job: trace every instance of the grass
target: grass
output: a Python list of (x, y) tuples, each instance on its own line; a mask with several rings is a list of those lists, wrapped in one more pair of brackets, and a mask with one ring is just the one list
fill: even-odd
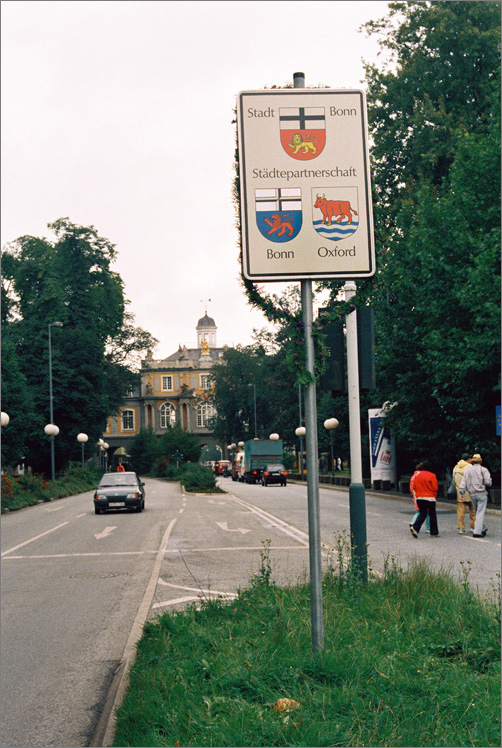
[[(467, 568), (459, 581), (446, 571), (434, 572), (419, 561), (403, 572), (393, 558), (387, 562), (384, 577), (363, 585), (342, 562), (332, 566), (324, 581), (325, 650), (321, 656), (313, 656), (311, 645), (309, 589), (305, 584), (282, 589), (273, 584), (267, 546), (262, 553), (262, 567), (248, 588), (229, 604), (215, 601), (162, 616), (147, 624), (140, 643), (127, 694), (117, 714), (115, 746), (500, 746), (500, 583), (491, 598), (481, 598), (470, 589)], [(279, 699), (293, 699), (299, 706), (286, 712), (274, 708)]]

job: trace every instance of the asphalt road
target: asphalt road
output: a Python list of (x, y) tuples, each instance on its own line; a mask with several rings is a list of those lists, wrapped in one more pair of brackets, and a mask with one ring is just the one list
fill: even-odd
[(159, 547), (169, 521), (181, 501), (179, 487), (147, 479), (146, 510), (141, 514), (118, 511), (97, 516), (94, 512), (91, 492), (40, 505), (2, 516), (2, 597), (1, 601), (2, 625), (1, 649), (2, 679), (1, 746), (10, 748), (17, 746), (80, 746), (89, 745), (114, 673), (122, 658), (125, 646), (151, 576)]
[[(90, 746), (101, 714), (106, 726), (107, 709), (102, 710), (116, 669), (141, 631), (141, 618), (184, 607), (189, 602), (217, 596), (229, 600), (259, 572), (264, 548), (268, 544), (274, 580), (283, 585), (308, 578), (308, 531), (306, 485), (261, 487), (220, 480), (224, 495), (182, 494), (178, 485), (146, 479), (146, 511), (141, 514), (117, 512), (96, 516), (88, 493), (2, 516), (2, 746)], [(380, 571), (393, 556), (404, 568), (413, 556), (425, 557), (434, 565), (445, 566), (461, 577), (463, 568), (469, 569), (470, 582), (484, 592), (493, 591), (500, 568), (500, 512), (492, 510), (487, 515), (489, 534), (483, 541), (457, 535), (455, 506), (439, 504), (440, 539), (433, 540), (422, 531), (418, 540), (413, 539), (407, 526), (414, 512), (411, 498), (391, 498), (368, 492), (366, 499), (368, 550), (372, 568)], [(347, 489), (320, 489), (323, 564), (328, 566), (338, 539), (349, 536), (349, 498)], [(102, 734), (105, 745), (111, 734), (109, 729)]]

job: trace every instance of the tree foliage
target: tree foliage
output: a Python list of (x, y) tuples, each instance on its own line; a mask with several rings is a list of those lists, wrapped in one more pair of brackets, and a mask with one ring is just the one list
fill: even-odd
[[(24, 443), (28, 451), (27, 460), (37, 470), (48, 470), (48, 442), (43, 433), (43, 426), (49, 422), (49, 324), (60, 320), (63, 328), (51, 326), (54, 421), (60, 428), (56, 451), (56, 467), (61, 467), (70, 459), (78, 459), (80, 448), (75, 436), (82, 431), (88, 434), (90, 444), (95, 443), (105, 429), (107, 417), (115, 412), (137, 377), (126, 356), (150, 349), (157, 343), (149, 334), (133, 328), (131, 315), (127, 313), (122, 279), (110, 268), (117, 255), (114, 245), (99, 235), (95, 228), (78, 226), (63, 217), (48, 226), (56, 236), (54, 240), (29, 236), (21, 237), (7, 246), (4, 253), (2, 289), (5, 302), (3, 336), (9, 342), (2, 355), (16, 361), (33, 402), (32, 427), (24, 431)], [(12, 383), (5, 385), (11, 415), (17, 422), (22, 404), (16, 395)]]
[(389, 416), (401, 449), (407, 453), (411, 462), (422, 455), (438, 457), (450, 465), (462, 451), (477, 449), (485, 453), (494, 468), (499, 464), (495, 433), (495, 405), (500, 391), (499, 260), (500, 236), (500, 99), (500, 3), (452, 2), (391, 3), (388, 18), (365, 25), (368, 32), (381, 35), (381, 45), (391, 56), (392, 66), (382, 70), (367, 65), (369, 118), (373, 141), (372, 162), (379, 262), (377, 275), (366, 291), (375, 306), (378, 397), (398, 403)]
[[(319, 283), (316, 288), (330, 292), (331, 321), (342, 319), (356, 307), (371, 302), (375, 311), (377, 389), (370, 404), (379, 406), (386, 400), (398, 403), (387, 418), (396, 435), (403, 471), (410, 470), (420, 457), (431, 457), (450, 467), (463, 451), (481, 450), (494, 470), (501, 464), (495, 429), (495, 405), (500, 395), (499, 251), (500, 247), (500, 2), (397, 2), (389, 3), (388, 15), (363, 26), (368, 35), (378, 36), (384, 62), (366, 66), (377, 259), (376, 277), (358, 282), (358, 292), (350, 304), (340, 302), (341, 281)], [(304, 332), (299, 309), (291, 306), (286, 294), (281, 298), (268, 296), (261, 288), (243, 278), (243, 285), (250, 303), (261, 309), (269, 321), (279, 324), (295, 355), (289, 359), (297, 380), (307, 383), (302, 346)], [(322, 320), (315, 323), (317, 374), (323, 371)], [(239, 226), (238, 156), (236, 152), (234, 191)]]

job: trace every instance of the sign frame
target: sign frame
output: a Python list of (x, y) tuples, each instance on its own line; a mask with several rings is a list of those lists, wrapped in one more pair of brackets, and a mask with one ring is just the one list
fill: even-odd
[(363, 90), (297, 89), (271, 89), (239, 92), (237, 101), (242, 255), (242, 273), (247, 280), (262, 282), (365, 278), (374, 275), (376, 268), (369, 159), (367, 119), (365, 95)]

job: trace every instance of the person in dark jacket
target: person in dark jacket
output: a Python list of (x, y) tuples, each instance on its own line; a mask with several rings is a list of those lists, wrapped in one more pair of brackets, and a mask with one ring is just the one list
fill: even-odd
[(410, 526), (410, 532), (414, 538), (418, 538), (418, 534), (422, 525), (426, 520), (429, 515), (430, 519), (430, 531), (431, 537), (439, 537), (436, 509), (436, 498), (438, 490), (438, 484), (436, 475), (431, 470), (431, 464), (427, 461), (421, 462), (421, 469), (416, 471), (412, 477), (410, 483), (410, 489), (416, 500), (420, 515)]

